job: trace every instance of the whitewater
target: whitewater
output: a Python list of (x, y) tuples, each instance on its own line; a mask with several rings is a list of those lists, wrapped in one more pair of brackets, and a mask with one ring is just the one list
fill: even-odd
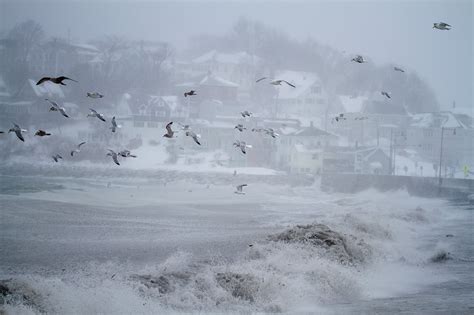
[[(25, 176), (0, 176), (0, 309), (9, 314), (158, 314), (203, 313), (310, 313), (330, 314), (385, 313), (469, 314), (474, 311), (472, 206), (462, 201), (456, 202), (410, 196), (404, 191), (380, 192), (372, 190), (353, 195), (321, 192), (318, 183), (304, 186), (272, 180), (270, 176), (264, 181), (234, 176), (227, 182), (197, 180), (190, 175), (164, 181), (147, 178), (88, 178)], [(245, 196), (234, 194), (235, 186), (243, 181), (248, 183)]]

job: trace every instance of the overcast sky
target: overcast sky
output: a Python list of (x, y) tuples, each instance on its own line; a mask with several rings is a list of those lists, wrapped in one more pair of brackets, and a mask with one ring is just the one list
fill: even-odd
[[(432, 86), (443, 108), (450, 109), (454, 99), (459, 110), (473, 114), (472, 90), (473, 86), (473, 8), (472, 1), (279, 1), (173, 1), (89, 1), (0, 0), (0, 27), (3, 31), (26, 19), (34, 19), (41, 23), (49, 35), (66, 37), (69, 29), (72, 39), (83, 41), (107, 34), (118, 34), (128, 37), (169, 41), (179, 48), (184, 46), (188, 36), (199, 33), (224, 33), (241, 16), (252, 18), (278, 28), (299, 39), (313, 38), (340, 50), (367, 55), (377, 64), (391, 62), (402, 65), (410, 71), (415, 71)], [(432, 28), (432, 22), (445, 21), (454, 27), (449, 31), (439, 31)]]

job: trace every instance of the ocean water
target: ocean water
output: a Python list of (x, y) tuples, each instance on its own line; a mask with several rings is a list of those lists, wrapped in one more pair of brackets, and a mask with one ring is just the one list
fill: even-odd
[(235, 195), (233, 185), (205, 185), (184, 180), (160, 184), (138, 179), (85, 179), (3, 176), (0, 180), (0, 284), (9, 289), (8, 294), (0, 295), (0, 308), (8, 314), (31, 314), (42, 313), (65, 314), (247, 313), (396, 314), (472, 314), (474, 310), (474, 259), (472, 206), (462, 200), (457, 202), (413, 197), (402, 191), (381, 193), (373, 190), (354, 195), (322, 193), (317, 185), (302, 187), (249, 183), (245, 195)]

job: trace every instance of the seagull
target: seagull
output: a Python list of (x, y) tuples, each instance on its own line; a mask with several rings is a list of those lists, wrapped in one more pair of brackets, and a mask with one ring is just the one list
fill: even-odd
[(19, 139), (23, 142), (25, 141), (23, 136), (22, 133), (27, 131), (25, 129), (21, 129), (19, 125), (15, 124), (14, 123), (14, 127), (9, 130), (9, 134), (11, 132), (15, 132), (15, 133)]
[(356, 57), (351, 60), (352, 61), (359, 63), (365, 63), (365, 61), (361, 55), (357, 55)]
[(74, 156), (74, 153), (79, 153), (80, 151), (81, 146), (85, 144), (87, 142), (81, 142), (81, 143), (77, 145), (76, 149), (72, 150), (70, 154), (72, 155), (70, 156)]
[(251, 145), (247, 145), (246, 142), (242, 141), (238, 141), (238, 140), (232, 144), (237, 148), (241, 148), (240, 149), (243, 154), (246, 154), (246, 148), (252, 148), (252, 146)]
[(189, 124), (185, 125), (184, 125), (180, 123), (177, 123), (181, 126), (181, 130), (186, 131), (191, 129)]
[(115, 116), (114, 116), (111, 121), (112, 126), (109, 128), (113, 131), (111, 132), (115, 132), (117, 128), (121, 128), (121, 125), (119, 125), (116, 123)]
[(91, 112), (86, 116), (89, 117), (96, 117), (101, 120), (101, 121), (106, 122), (106, 121), (103, 114), (98, 113), (97, 111), (91, 108), (89, 108)]
[(338, 122), (341, 120), (346, 120), (346, 117), (344, 117), (344, 114), (340, 113), (342, 114), (340, 114), (337, 116), (333, 118), (332, 123), (333, 123), (334, 119), (337, 123)]
[(173, 138), (173, 136), (175, 132), (171, 129), (171, 124), (172, 126), (173, 122), (169, 122), (166, 126), (167, 133), (163, 135), (163, 137), (172, 138)]
[(185, 92), (184, 95), (184, 97), (190, 96), (197, 95), (195, 90), (190, 90), (189, 92)]
[(370, 119), (366, 116), (362, 116), (364, 117), (355, 117), (354, 120), (365, 120)]
[(403, 69), (395, 66), (394, 69), (395, 71), (404, 72), (405, 72)]
[(266, 134), (271, 136), (272, 138), (276, 138), (280, 135), (273, 130), (275, 129), (269, 128), (264, 130)]
[(242, 112), (241, 113), (242, 117), (244, 117), (244, 119), (247, 115), (249, 118), (252, 114), (252, 113), (246, 110)]
[(234, 129), (238, 129), (240, 132), (244, 132), (242, 131), (247, 129), (242, 125), (244, 124), (239, 124), (235, 126)]
[(200, 137), (197, 134), (192, 131), (186, 131), (186, 136), (188, 136), (192, 137), (195, 142), (199, 145), (201, 145), (201, 143), (200, 143), (198, 138)]
[(69, 117), (66, 113), (66, 112), (65, 108), (60, 106), (55, 102), (51, 100), (47, 99), (44, 100), (48, 101), (52, 106), (53, 107), (50, 107), (49, 111), (57, 111), (61, 113), (64, 117), (69, 118)]
[(118, 151), (118, 155), (119, 155), (126, 158), (129, 157), (135, 158), (137, 157), (136, 155), (132, 155), (130, 151), (128, 150), (123, 150), (119, 152)]
[(62, 81), (67, 80), (72, 80), (70, 81), (79, 82), (77, 81), (72, 79), (64, 76), (59, 76), (61, 77), (44, 77), (39, 80), (36, 84), (37, 85), (39, 85), (47, 81), (49, 81), (56, 84), (65, 85)]
[(96, 92), (91, 93), (87, 92), (87, 97), (95, 99), (103, 98), (105, 96), (101, 94), (100, 93)]
[(35, 136), (41, 136), (39, 137), (45, 136), (49, 136), (52, 134), (45, 132), (47, 131), (42, 130), (38, 130), (35, 134)]
[(242, 184), (237, 186), (236, 187), (236, 191), (233, 193), (238, 194), (246, 194), (243, 191), (243, 187), (249, 186), (246, 184)]
[(270, 82), (270, 84), (275, 85), (283, 85), (281, 84), (282, 82), (294, 88), (295, 88), (295, 85), (292, 84), (285, 80), (284, 80), (278, 79), (280, 80), (274, 80)]
[(118, 161), (118, 154), (112, 150), (110, 149), (108, 149), (109, 153), (107, 153), (107, 156), (111, 156), (115, 164), (120, 165), (120, 163)]
[(267, 79), (267, 77), (263, 77), (255, 81), (257, 83), (263, 80)]
[(388, 94), (389, 93), (385, 91), (381, 91), (381, 93), (384, 97), (385, 96), (390, 99), (392, 97)]
[(56, 163), (59, 162), (59, 159), (63, 159), (61, 155), (57, 154), (52, 156), (53, 159)]
[(440, 23), (433, 23), (433, 28), (435, 28), (441, 30), (449, 30), (451, 29), (451, 25), (448, 24), (443, 22), (438, 22)]
[(252, 130), (250, 131), (255, 132), (265, 132), (265, 129), (263, 128), (252, 128)]

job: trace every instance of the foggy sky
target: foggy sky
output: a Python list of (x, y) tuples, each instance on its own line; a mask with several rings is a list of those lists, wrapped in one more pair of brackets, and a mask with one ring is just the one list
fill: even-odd
[[(434, 90), (443, 109), (451, 109), (454, 99), (458, 111), (474, 114), (472, 98), (473, 52), (472, 28), (473, 6), (471, 1), (296, 1), (222, 1), (218, 2), (188, 1), (169, 2), (163, 1), (86, 1), (0, 0), (0, 30), (4, 31), (27, 19), (34, 19), (42, 24), (47, 35), (58, 36), (67, 38), (69, 33), (74, 41), (83, 41), (109, 34), (122, 35), (130, 39), (136, 38), (169, 41), (179, 49), (184, 48), (189, 37), (199, 33), (224, 34), (239, 17), (248, 17), (277, 28), (296, 38), (303, 40), (310, 37), (339, 50), (369, 56), (376, 64), (395, 63), (411, 71), (416, 71)], [(432, 30), (432, 23), (441, 21), (451, 24), (453, 28), (449, 31)]]

